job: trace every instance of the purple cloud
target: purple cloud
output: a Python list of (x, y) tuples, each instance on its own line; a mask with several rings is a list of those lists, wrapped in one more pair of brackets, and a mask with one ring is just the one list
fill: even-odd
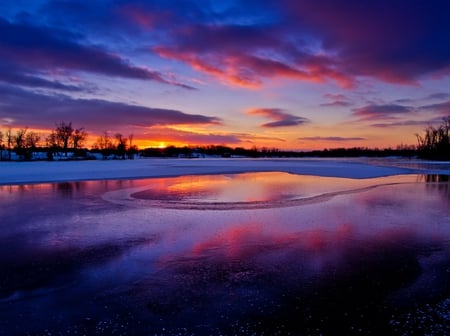
[[(191, 88), (186, 85), (168, 80), (163, 73), (128, 62), (120, 50), (106, 51), (104, 47), (85, 42), (90, 38), (96, 41), (127, 41), (132, 48), (186, 64), (198, 71), (206, 73), (228, 84), (254, 88), (263, 85), (266, 79), (277, 78), (316, 82), (333, 81), (344, 88), (357, 86), (359, 77), (369, 77), (392, 83), (416, 84), (423, 78), (432, 78), (436, 75), (447, 76), (450, 69), (450, 45), (448, 41), (450, 4), (446, 1), (426, 2), (420, 0), (402, 1), (367, 1), (363, 7), (358, 0), (324, 1), (269, 0), (262, 2), (253, 1), (216, 3), (153, 0), (104, 1), (87, 4), (83, 1), (64, 2), (55, 0), (47, 2), (36, 15), (29, 14), (35, 24), (0, 22), (2, 43), (9, 49), (9, 59), (16, 56), (21, 63), (34, 68), (58, 67), (73, 71), (84, 71), (111, 76), (151, 80)], [(53, 28), (70, 24), (75, 33)], [(344, 106), (343, 100), (335, 99), (333, 106)]]
[(0, 60), (28, 69), (33, 72), (40, 71), (52, 72), (57, 70), (74, 71), (79, 71), (115, 77), (155, 81), (161, 83), (174, 85), (189, 89), (193, 87), (166, 79), (161, 73), (144, 67), (139, 67), (132, 64), (118, 55), (106, 51), (99, 46), (83, 44), (80, 37), (68, 31), (43, 26), (39, 27), (24, 23), (13, 23), (0, 18)]
[(445, 75), (450, 68), (450, 45), (446, 43), (450, 26), (449, 14), (450, 10), (450, 5), (447, 1), (427, 2), (417, 0), (407, 1), (395, 0), (387, 2), (383, 1), (365, 1), (363, 7), (358, 0), (345, 0), (338, 3), (332, 0), (318, 1), (307, 1), (285, 0), (281, 2), (290, 10), (292, 22), (299, 22), (311, 34), (322, 41), (324, 52), (335, 52), (335, 65), (344, 73), (354, 76), (367, 76), (394, 83), (413, 84), (423, 77), (438, 73)]
[(316, 136), (312, 137), (301, 137), (297, 138), (298, 140), (307, 141), (329, 141), (338, 142), (353, 141), (366, 140), (366, 138), (360, 137), (347, 137), (331, 136), (327, 137)]
[(331, 102), (325, 103), (320, 104), (320, 106), (329, 107), (347, 107), (353, 105), (344, 94), (333, 94), (327, 93), (322, 96), (328, 100), (331, 100)]
[(41, 77), (36, 74), (27, 74), (27, 70), (23, 68), (15, 66), (11, 64), (6, 63), (0, 64), (0, 72), (1, 74), (0, 81), (5, 83), (34, 88), (40, 88), (56, 90), (71, 91), (81, 91), (86, 89), (82, 87), (64, 83), (54, 80), (50, 80)]
[[(2, 106), (0, 113), (0, 120), (13, 120), (13, 126), (20, 127), (27, 126), (39, 128), (52, 128), (54, 123), (62, 120), (71, 121), (78, 125), (97, 131), (120, 128), (126, 126), (149, 127), (159, 125), (187, 125), (220, 124), (221, 122), (218, 118), (195, 114), (188, 114), (177, 110), (148, 107), (108, 101), (99, 99), (75, 99), (65, 95), (45, 95), (3, 85), (0, 89), (0, 99)], [(38, 112), (40, 118), (35, 118)]]
[(434, 119), (424, 120), (409, 120), (401, 121), (386, 123), (378, 123), (370, 125), (373, 127), (382, 128), (398, 127), (405, 126), (419, 126), (424, 127), (428, 125), (439, 123), (443, 120), (440, 117), (439, 119), (435, 118)]
[(247, 110), (247, 114), (252, 115), (260, 116), (274, 120), (271, 122), (265, 123), (260, 126), (269, 128), (276, 127), (295, 126), (304, 124), (308, 122), (308, 119), (300, 117), (287, 113), (282, 109), (276, 108), (257, 108), (253, 109)]
[(440, 114), (444, 117), (446, 116), (450, 116), (450, 100), (444, 102), (433, 104), (425, 105), (420, 107), (421, 110), (431, 111), (432, 112), (436, 112)]
[(389, 119), (397, 116), (407, 114), (413, 111), (411, 107), (394, 104), (384, 104), (382, 105), (369, 105), (359, 108), (353, 109), (353, 115), (360, 118), (364, 120)]

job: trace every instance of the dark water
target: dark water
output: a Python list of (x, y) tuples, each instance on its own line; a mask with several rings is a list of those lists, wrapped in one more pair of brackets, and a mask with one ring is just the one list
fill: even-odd
[(282, 173), (257, 173), (223, 176), (191, 176), (179, 178), (46, 184), (0, 187), (0, 335), (347, 335), (406, 335), (413, 334), (446, 335), (450, 330), (450, 184), (446, 176), (403, 176), (365, 180), (338, 179), (291, 175)]

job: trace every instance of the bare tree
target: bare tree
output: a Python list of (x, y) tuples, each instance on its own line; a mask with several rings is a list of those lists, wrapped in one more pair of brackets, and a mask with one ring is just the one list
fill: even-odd
[(25, 147), (27, 148), (34, 149), (36, 148), (38, 143), (40, 140), (40, 136), (38, 133), (34, 132), (27, 132), (25, 138)]
[(67, 152), (69, 145), (69, 141), (71, 140), (74, 130), (71, 122), (67, 123), (63, 122), (63, 121), (56, 125), (55, 133), (56, 135), (56, 139), (64, 151), (65, 152), (65, 156), (67, 156)]
[(4, 136), (3, 132), (0, 131), (0, 160), (3, 160), (3, 142)]
[(27, 132), (25, 136), (25, 149), (24, 151), (25, 155), (25, 159), (30, 160), (33, 158), (33, 153), (37, 147), (40, 140), (40, 136), (38, 133), (31, 131), (32, 132)]
[(11, 127), (9, 127), (6, 132), (6, 141), (8, 153), (8, 160), (11, 161), (11, 155), (13, 144), (13, 135)]
[(135, 144), (134, 146), (133, 143), (134, 135), (133, 134), (129, 134), (128, 137), (128, 157), (129, 159), (133, 159), (134, 158), (134, 154), (137, 152), (137, 148)]
[(121, 133), (117, 133), (115, 134), (116, 142), (116, 150), (118, 155), (123, 159), (125, 159), (126, 152), (127, 148), (127, 143), (128, 139), (124, 138)]
[(0, 161), (3, 160), (3, 150), (5, 146), (3, 144), (3, 138), (5, 137), (2, 131), (0, 131)]
[(74, 130), (72, 135), (71, 138), (72, 146), (74, 150), (75, 151), (76, 151), (82, 147), (84, 142), (86, 139), (88, 134), (84, 130), (84, 128), (79, 128)]
[(17, 130), (13, 138), (14, 140), (16, 153), (17, 153), (23, 160), (25, 156), (26, 135), (27, 131), (27, 127)]
[(96, 143), (96, 147), (99, 149), (102, 154), (104, 159), (113, 151), (114, 147), (113, 143), (109, 134), (106, 130), (103, 134), (104, 135), (99, 136)]
[(450, 116), (443, 118), (443, 122), (440, 126), (436, 128), (430, 125), (425, 129), (425, 133), (423, 136), (416, 134), (418, 142), (418, 149), (422, 157), (436, 159), (446, 159), (450, 158)]
[(46, 138), (47, 155), (47, 159), (49, 160), (53, 160), (53, 156), (55, 151), (59, 148), (60, 148), (57, 137), (56, 131), (54, 129)]

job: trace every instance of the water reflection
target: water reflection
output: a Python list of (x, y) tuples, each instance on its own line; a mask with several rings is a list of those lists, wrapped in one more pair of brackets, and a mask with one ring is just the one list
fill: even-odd
[(450, 201), (450, 182), (449, 175), (433, 174), (425, 174), (427, 175), (422, 175), (420, 179), (426, 182), (426, 186), (427, 190), (434, 192), (434, 191), (438, 191), (441, 196), (442, 196), (443, 200)]
[(343, 189), (366, 184), (352, 179), (339, 179), (311, 176), (302, 176), (285, 173), (268, 172), (266, 173), (248, 173), (224, 176), (189, 176), (169, 179), (165, 179), (165, 183), (156, 183), (156, 186), (149, 184), (148, 189), (134, 193), (130, 196), (138, 199), (186, 201), (208, 203), (238, 203), (267, 202), (298, 198), (307, 195), (319, 194), (325, 191), (329, 192), (338, 189)]
[[(307, 335), (404, 334), (411, 328), (444, 332), (449, 320), (440, 314), (450, 293), (450, 224), (448, 194), (448, 179), (434, 176), (402, 176), (365, 180), (320, 178), (279, 173), (236, 174), (122, 181), (80, 182), (72, 184), (49, 184), (0, 187), (0, 198), (3, 206), (0, 212), (0, 328), (7, 335), (74, 334), (191, 334), (200, 335), (223, 334), (284, 334)], [(163, 206), (166, 202), (200, 204), (197, 208), (172, 209)], [(235, 205), (266, 202), (264, 207), (252, 208)], [(231, 211), (204, 205), (229, 204)], [(316, 202), (291, 203), (316, 196)], [(275, 206), (286, 202), (289, 207)]]
[(360, 180), (345, 178), (333, 178), (273, 172), (265, 173), (247, 173), (231, 175), (199, 176), (187, 176), (172, 178), (156, 179), (149, 181), (143, 180), (140, 186), (106, 193), (103, 198), (108, 201), (120, 204), (149, 207), (158, 207), (182, 209), (197, 209), (201, 210), (210, 209), (220, 210), (247, 209), (294, 206), (311, 202), (319, 202), (341, 193), (357, 192), (369, 188), (385, 185), (418, 182), (416, 177), (407, 175), (374, 179), (366, 179)]

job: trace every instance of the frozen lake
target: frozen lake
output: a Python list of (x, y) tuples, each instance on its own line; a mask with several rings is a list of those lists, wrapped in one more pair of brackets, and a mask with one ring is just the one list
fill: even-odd
[(160, 178), (9, 185), (0, 186), (0, 335), (58, 335), (62, 334), (135, 335), (400, 335), (412, 333), (442, 335), (449, 332), (450, 310), (450, 185), (448, 175), (423, 175), (413, 174), (361, 179), (325, 177), (290, 174), (286, 172), (250, 172), (237, 174), (197, 175)]

